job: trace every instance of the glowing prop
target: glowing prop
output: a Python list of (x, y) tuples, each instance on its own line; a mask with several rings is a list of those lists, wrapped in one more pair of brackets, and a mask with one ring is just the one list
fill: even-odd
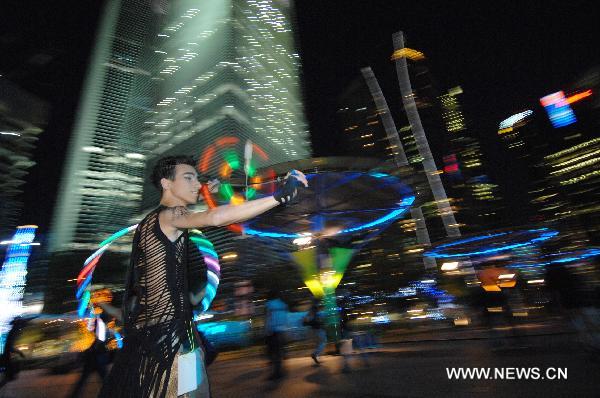
[[(76, 297), (78, 301), (78, 315), (81, 317), (93, 317), (96, 312), (94, 306), (94, 301), (91, 296), (90, 287), (93, 273), (97, 266), (102, 255), (113, 242), (137, 228), (137, 224), (125, 228), (115, 233), (101, 243), (99, 248), (90, 256), (86, 259), (80, 272), (77, 278), (77, 286)], [(203, 311), (207, 310), (215, 297), (220, 279), (220, 268), (218, 256), (211, 242), (205, 238), (201, 231), (195, 229), (190, 231), (190, 239), (194, 244), (202, 255), (207, 267), (207, 282), (203, 299), (201, 301)]]
[[(348, 182), (357, 177), (371, 177), (384, 180), (380, 183), (385, 183), (391, 186), (394, 184), (398, 185), (397, 193), (403, 199), (393, 207), (382, 209), (368, 209), (355, 212), (372, 212), (387, 211), (387, 213), (370, 221), (340, 229), (327, 234), (327, 236), (345, 235), (363, 231), (391, 222), (399, 218), (408, 211), (415, 201), (415, 197), (410, 189), (399, 181), (396, 177), (383, 173), (366, 173), (348, 172), (346, 178)], [(253, 235), (261, 237), (274, 238), (306, 239), (306, 232), (292, 233), (279, 230), (269, 230), (254, 228), (251, 222), (243, 226), (245, 235)], [(313, 173), (307, 173), (305, 177), (310, 181), (318, 175)], [(338, 183), (338, 185), (343, 185), (343, 183)], [(349, 214), (350, 210), (345, 212)], [(334, 215), (331, 211), (329, 214)]]
[[(276, 175), (272, 169), (267, 170), (266, 182), (256, 174), (258, 162), (266, 163), (269, 159), (265, 151), (256, 144), (249, 140), (244, 143), (243, 150), (244, 161), (243, 167), (238, 155), (238, 148), (241, 153), (241, 140), (236, 137), (223, 137), (206, 147), (199, 159), (197, 168), (199, 172), (206, 175), (210, 174), (212, 168), (215, 168), (215, 163), (222, 159), (221, 163), (216, 167), (221, 182), (218, 195), (213, 195), (205, 184), (200, 190), (209, 208), (214, 208), (218, 206), (218, 202), (237, 205), (254, 198), (259, 190), (268, 195), (275, 191)], [(232, 183), (231, 180), (234, 174), (244, 171), (244, 183)], [(234, 232), (241, 233), (243, 229), (240, 224), (233, 224), (226, 227)], [(233, 188), (244, 186), (244, 193), (240, 194)]]
[[(319, 260), (316, 247), (308, 249), (301, 250), (291, 253), (292, 258), (299, 266), (304, 283), (314, 296), (323, 300), (328, 325), (337, 325), (339, 320), (338, 317), (335, 291), (341, 280), (354, 253), (353, 249), (337, 247), (329, 249), (329, 253)], [(318, 262), (320, 262), (323, 267), (319, 269)]]
[(207, 311), (215, 297), (218, 288), (221, 275), (220, 272), (220, 267), (217, 254), (212, 243), (204, 237), (204, 235), (198, 230), (192, 230), (190, 231), (194, 236), (189, 237), (191, 240), (202, 254), (205, 263), (207, 267), (207, 282), (205, 288), (205, 293), (204, 297), (201, 301), (202, 307), (202, 312)]
[(587, 259), (593, 257), (600, 256), (600, 249), (596, 248), (592, 248), (579, 251), (569, 252), (550, 254), (544, 257), (547, 261), (535, 263), (509, 264), (507, 268), (516, 268), (541, 267), (554, 264), (562, 264), (571, 263)]
[[(510, 231), (467, 238), (440, 245), (429, 251), (424, 253), (425, 256), (436, 258), (450, 258), (489, 255), (522, 247), (534, 245), (558, 235), (558, 232), (547, 228), (540, 228), (521, 231)], [(462, 250), (461, 246), (474, 242), (482, 242), (480, 246), (477, 246), (471, 250), (456, 252), (451, 251), (455, 248)], [(489, 241), (495, 238), (505, 236), (508, 241), (499, 244), (495, 244), (484, 245), (485, 241)]]
[[(278, 210), (278, 217), (258, 217), (244, 224), (244, 234), (261, 237), (289, 239), (292, 244), (298, 247), (297, 251), (287, 252), (297, 265), (304, 283), (313, 295), (320, 299), (325, 309), (325, 323), (337, 338), (341, 338), (338, 308), (335, 293), (353, 256), (368, 242), (408, 211), (415, 202), (415, 196), (407, 181), (397, 176), (378, 171), (374, 172), (370, 165), (364, 165), (364, 171), (353, 169), (347, 170), (345, 165), (336, 164), (334, 160), (319, 159), (312, 162), (299, 162), (298, 170), (311, 170), (305, 174), (310, 186), (303, 192), (299, 205)], [(330, 247), (334, 242), (338, 242), (347, 247)], [(313, 166), (319, 163), (319, 169)]]

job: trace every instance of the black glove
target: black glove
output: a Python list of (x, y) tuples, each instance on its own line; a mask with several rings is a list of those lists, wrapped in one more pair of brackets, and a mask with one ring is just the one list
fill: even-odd
[(279, 203), (284, 204), (289, 204), (297, 195), (298, 191), (298, 187), (303, 184), (294, 176), (294, 171), (293, 169), (285, 180), (283, 185), (272, 195)]

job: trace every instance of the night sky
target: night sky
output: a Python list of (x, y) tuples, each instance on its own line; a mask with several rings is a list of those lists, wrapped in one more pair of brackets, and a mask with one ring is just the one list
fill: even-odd
[[(315, 156), (335, 155), (336, 146), (328, 137), (336, 127), (337, 98), (362, 67), (370, 65), (379, 79), (386, 96), (393, 105), (398, 92), (394, 64), (389, 60), (392, 52), (392, 33), (404, 30), (407, 46), (422, 51), (427, 56), (431, 70), (441, 91), (460, 84), (463, 89), (464, 112), (482, 140), (492, 175), (505, 184), (509, 175), (495, 136), (498, 121), (536, 103), (541, 96), (559, 90), (590, 68), (600, 64), (598, 46), (600, 14), (592, 1), (521, 1), (487, 2), (482, 6), (473, 1), (301, 0), (297, 2), (297, 36), (303, 67), (302, 80), (306, 110)], [(2, 21), (0, 25), (0, 74), (30, 92), (48, 101), (51, 106), (49, 125), (42, 135), (35, 155), (38, 165), (33, 168), (27, 185), (25, 198), (26, 210), (22, 222), (39, 224), (42, 232), (47, 231), (74, 117), (102, 5), (101, 0), (69, 1), (3, 0), (0, 6)]]

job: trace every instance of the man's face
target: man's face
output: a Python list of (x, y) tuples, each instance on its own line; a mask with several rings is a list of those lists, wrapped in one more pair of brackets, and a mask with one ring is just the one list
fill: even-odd
[(173, 181), (164, 179), (173, 197), (180, 200), (186, 204), (196, 204), (198, 199), (200, 186), (201, 187), (196, 170), (192, 166), (184, 164), (180, 164), (176, 166), (175, 173), (175, 178)]

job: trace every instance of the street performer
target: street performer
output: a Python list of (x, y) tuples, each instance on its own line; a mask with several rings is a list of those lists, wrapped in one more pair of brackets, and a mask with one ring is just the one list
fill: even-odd
[(282, 186), (273, 195), (237, 205), (226, 205), (200, 212), (192, 212), (186, 207), (197, 203), (201, 186), (192, 159), (184, 156), (169, 156), (159, 160), (153, 169), (152, 181), (161, 192), (160, 204), (139, 223), (134, 236), (130, 264), (128, 269), (123, 303), (124, 345), (102, 387), (100, 397), (144, 398), (149, 397), (210, 397), (210, 388), (204, 364), (204, 350), (193, 321), (192, 308), (202, 298), (190, 293), (187, 278), (187, 259), (188, 229), (221, 226), (243, 222), (259, 215), (281, 204), (289, 204), (297, 194), (299, 186), (309, 186), (304, 174), (295, 170), (289, 172)]

